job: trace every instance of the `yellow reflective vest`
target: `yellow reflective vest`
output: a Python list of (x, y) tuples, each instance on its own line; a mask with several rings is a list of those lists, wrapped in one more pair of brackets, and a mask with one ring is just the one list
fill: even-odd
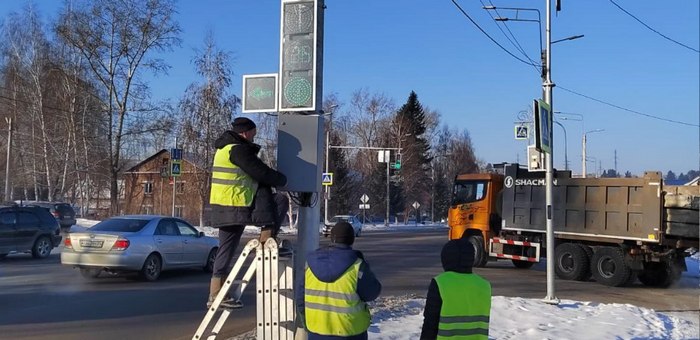
[(252, 205), (254, 197), (258, 187), (258, 183), (241, 169), (230, 161), (230, 151), (237, 144), (229, 144), (222, 148), (217, 150), (214, 157), (212, 172), (210, 199), (210, 204), (214, 204), (223, 206), (248, 207)]
[(369, 310), (365, 302), (361, 301), (356, 291), (362, 260), (358, 258), (355, 263), (346, 270), (335, 282), (329, 283), (319, 280), (308, 267), (305, 272), (305, 313), (307, 331), (320, 335), (339, 336), (351, 336), (363, 333), (369, 328), (371, 317)]
[(489, 282), (476, 274), (459, 273), (449, 271), (441, 274), (435, 278), (442, 301), (437, 339), (464, 340), (479, 339), (488, 340), (488, 335), (491, 300), (491, 286)]

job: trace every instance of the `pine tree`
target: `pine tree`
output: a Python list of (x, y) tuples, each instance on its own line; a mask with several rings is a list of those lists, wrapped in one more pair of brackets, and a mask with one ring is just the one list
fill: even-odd
[(401, 148), (401, 164), (400, 175), (404, 200), (403, 209), (407, 213), (413, 201), (426, 202), (425, 198), (430, 196), (431, 192), (430, 182), (429, 165), (431, 158), (429, 153), (430, 147), (424, 135), (426, 131), (426, 116), (423, 107), (419, 101), (416, 93), (412, 91), (409, 96), (407, 101), (398, 111), (395, 116), (392, 128), (395, 141), (399, 143), (398, 147)]

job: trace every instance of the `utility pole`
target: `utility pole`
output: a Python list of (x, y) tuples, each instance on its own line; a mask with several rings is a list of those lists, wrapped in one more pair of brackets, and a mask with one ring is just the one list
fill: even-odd
[(8, 126), (8, 137), (7, 141), (6, 164), (5, 188), (4, 198), (7, 203), (11, 200), (10, 179), (10, 165), (11, 155), (12, 133), (12, 116), (6, 119)]
[[(176, 199), (176, 187), (177, 177), (175, 176), (171, 173), (173, 180), (172, 202), (172, 217), (175, 217), (176, 207), (175, 209)], [(175, 149), (176, 151), (178, 144), (178, 139), (176, 136), (175, 141), (174, 151)], [(173, 160), (173, 155), (171, 155), (171, 163)], [(170, 165), (171, 171), (172, 173), (172, 165)]]
[[(555, 260), (554, 251), (553, 214), (553, 155), (554, 143), (550, 137), (551, 147), (551, 153), (545, 153), (546, 169), (546, 231), (547, 267), (547, 294), (543, 301), (552, 304), (559, 304), (559, 299), (555, 297), (554, 276), (554, 264)], [(546, 0), (546, 45), (545, 80), (543, 83), (543, 88), (545, 96), (544, 100), (550, 107), (550, 112), (554, 112), (552, 96), (552, 89), (555, 85), (551, 79), (551, 0)], [(553, 119), (553, 114), (549, 114), (550, 119)], [(549, 128), (549, 133), (552, 133), (553, 129)]]

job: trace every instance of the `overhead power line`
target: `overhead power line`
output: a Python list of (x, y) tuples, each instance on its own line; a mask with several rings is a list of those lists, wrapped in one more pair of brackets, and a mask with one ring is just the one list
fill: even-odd
[[(521, 45), (508, 26), (506, 22), (503, 22), (503, 25), (510, 34), (510, 38), (506, 33), (491, 12), (487, 10), (487, 12), (491, 17), (494, 21), (501, 32), (512, 45), (526, 58), (532, 63), (536, 62), (531, 58), (529, 56), (525, 51)], [(480, 0), (483, 8), (486, 8), (486, 5), (483, 0)], [(500, 16), (497, 9), (494, 9), (495, 13)], [(494, 7), (493, 3), (489, 0), (490, 5)]]
[(641, 20), (634, 15), (623, 8), (613, 0), (610, 0), (610, 2), (622, 11), (631, 17), (650, 30), (656, 33), (662, 37), (670, 41), (695, 52), (700, 53), (700, 50), (697, 49), (686, 45), (663, 34), (651, 27)]
[(525, 64), (537, 67), (538, 65), (527, 61), (522, 59), (515, 55), (504, 47), (494, 39), (477, 24), (455, 0), (451, 0), (453, 3), (465, 17), (467, 17), (472, 24), (473, 24), (485, 35), (494, 43), (504, 51), (511, 56), (521, 62)]
[(614, 104), (583, 94), (577, 92), (566, 88), (559, 85), (557, 85), (557, 89), (558, 88), (570, 93), (598, 102), (618, 109), (632, 113), (650, 118), (668, 122), (689, 126), (696, 127), (700, 127), (700, 125), (691, 123), (674, 120), (656, 116), (649, 114), (644, 113), (630, 109)]

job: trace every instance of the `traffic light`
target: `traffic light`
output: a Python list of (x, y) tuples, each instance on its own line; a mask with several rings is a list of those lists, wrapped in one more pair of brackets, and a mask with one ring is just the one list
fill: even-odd
[(322, 45), (322, 41), (319, 37), (318, 30), (320, 13), (317, 0), (282, 0), (280, 54), (280, 86), (279, 95), (280, 111), (315, 111), (317, 106), (318, 90), (317, 58), (317, 51)]
[(397, 153), (395, 162), (393, 166), (393, 168), (397, 170), (401, 169), (401, 154), (399, 153)]

